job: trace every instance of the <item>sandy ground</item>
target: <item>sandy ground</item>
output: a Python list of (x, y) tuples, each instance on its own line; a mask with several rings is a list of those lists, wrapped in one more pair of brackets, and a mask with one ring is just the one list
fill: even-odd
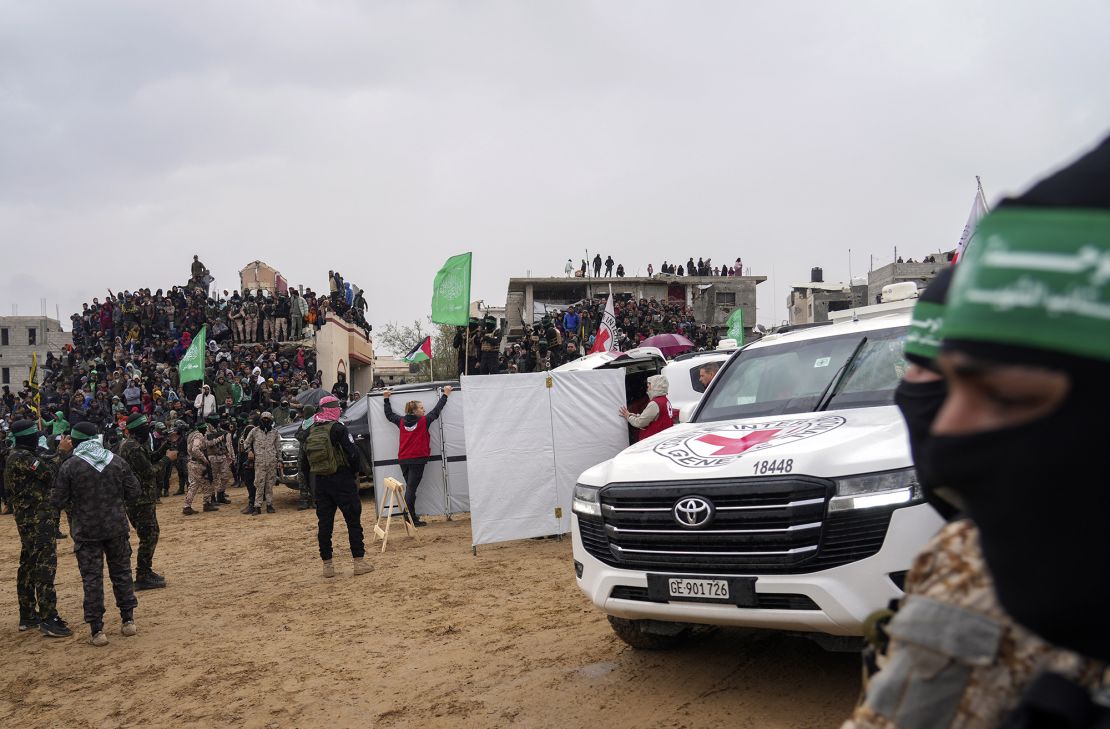
[[(338, 578), (322, 579), (316, 549), (314, 512), (296, 512), (293, 492), (279, 486), (276, 515), (240, 516), (245, 490), (229, 492), (235, 504), (216, 513), (181, 516), (180, 497), (170, 497), (159, 509), (162, 534), (154, 567), (168, 578), (168, 588), (139, 593), (138, 637), (123, 638), (107, 583), (109, 647), (90, 647), (81, 609), (81, 587), (69, 539), (59, 543), (58, 608), (74, 629), (72, 639), (46, 639), (36, 632), (18, 634), (15, 582), (19, 545), (13, 518), (0, 517), (0, 727), (562, 727), (835, 727), (848, 714), (858, 692), (858, 656), (826, 653), (806, 639), (723, 630), (702, 642), (667, 653), (634, 651), (618, 640), (574, 584), (569, 540), (531, 541), (488, 547), (471, 556), (469, 521), (434, 521), (414, 539), (393, 535), (386, 555), (369, 552), (377, 571), (354, 578), (341, 519), (336, 531)], [(364, 501), (363, 523), (369, 539), (372, 505)]]

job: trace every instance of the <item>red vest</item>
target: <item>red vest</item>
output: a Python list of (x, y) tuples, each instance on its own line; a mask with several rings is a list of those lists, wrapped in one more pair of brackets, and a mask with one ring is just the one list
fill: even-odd
[(659, 413), (655, 420), (647, 425), (640, 433), (639, 440), (643, 440), (652, 436), (674, 425), (674, 414), (670, 402), (666, 396), (659, 396), (650, 401), (656, 403), (659, 409)]
[(400, 437), (398, 459), (404, 460), (430, 457), (430, 433), (428, 429), (426, 417), (420, 417), (410, 430), (403, 421), (399, 425)]

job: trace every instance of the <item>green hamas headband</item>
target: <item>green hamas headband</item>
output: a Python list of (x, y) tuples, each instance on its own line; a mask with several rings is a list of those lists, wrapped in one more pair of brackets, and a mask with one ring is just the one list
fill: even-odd
[(127, 423), (128, 429), (132, 429), (140, 427), (148, 423), (148, 420), (145, 415)]
[(957, 340), (989, 342), (1051, 351), (1099, 360), (1110, 359), (1110, 212), (1082, 209), (1074, 210), (1006, 207), (986, 216), (977, 229), (974, 240), (957, 266), (957, 271), (948, 299), (939, 337), (946, 342)]
[(73, 440), (78, 441), (86, 440), (96, 438), (96, 434), (88, 434), (83, 432), (76, 429), (71, 429), (70, 436)]
[(940, 350), (941, 340), (939, 334), (943, 323), (946, 306), (942, 304), (923, 300), (919, 300), (914, 308), (909, 328), (904, 340), (904, 350), (907, 355), (915, 355), (923, 359), (930, 360), (935, 360)]
[(23, 430), (16, 432), (10, 432), (7, 437), (8, 444), (14, 446), (16, 438), (34, 435), (39, 433), (38, 427), (33, 425)]

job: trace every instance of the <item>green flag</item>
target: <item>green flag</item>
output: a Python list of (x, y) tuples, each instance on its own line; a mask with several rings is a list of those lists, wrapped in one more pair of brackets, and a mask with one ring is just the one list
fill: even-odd
[(471, 265), (472, 254), (468, 252), (451, 257), (437, 273), (434, 282), (432, 305), (432, 319), (434, 323), (462, 326), (467, 326), (469, 319), (469, 312)]
[(727, 333), (727, 337), (736, 340), (738, 346), (742, 346), (744, 342), (743, 313), (741, 308), (736, 308), (727, 321), (728, 328)]
[(190, 381), (199, 380), (203, 381), (204, 377), (206, 346), (206, 333), (207, 327), (205, 324), (193, 339), (189, 348), (178, 364), (179, 380), (182, 385)]

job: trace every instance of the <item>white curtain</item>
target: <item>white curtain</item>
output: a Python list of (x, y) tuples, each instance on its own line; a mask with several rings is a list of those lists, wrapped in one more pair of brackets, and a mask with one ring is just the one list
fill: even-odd
[(463, 376), (462, 385), (467, 394), (464, 407), (468, 481), (470, 488), (473, 545), (566, 533), (570, 528), (570, 511), (574, 484), (582, 471), (614, 456), (627, 446), (627, 426), (616, 412), (625, 402), (625, 374), (623, 370), (592, 370), (588, 371), (479, 376)]

